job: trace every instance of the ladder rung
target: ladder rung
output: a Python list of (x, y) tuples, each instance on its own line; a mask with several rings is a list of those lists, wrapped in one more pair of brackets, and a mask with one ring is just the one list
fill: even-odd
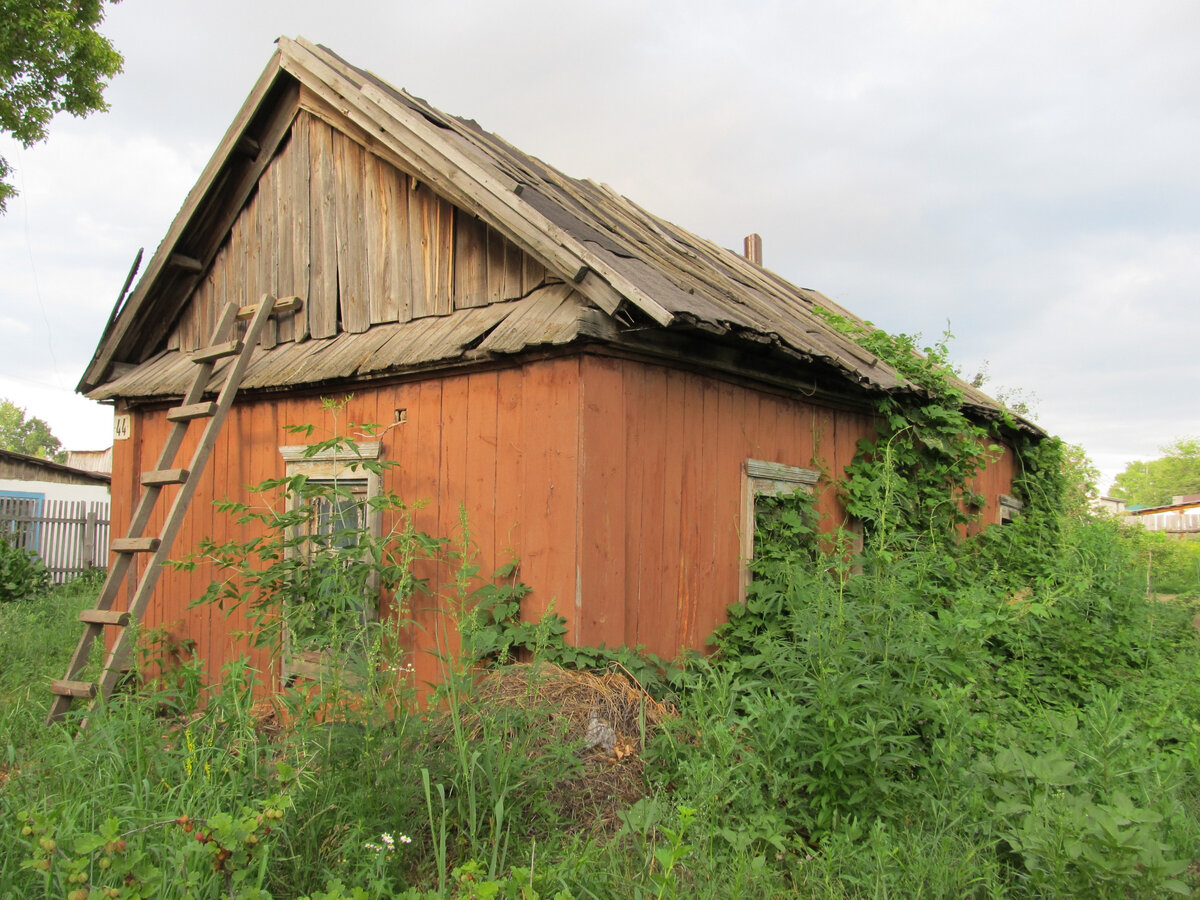
[(223, 358), (238, 355), (244, 348), (243, 342), (239, 340), (233, 340), (227, 342), (216, 344), (192, 354), (190, 358), (197, 363), (213, 361)]
[(198, 418), (210, 417), (215, 414), (217, 407), (215, 402), (208, 401), (171, 408), (168, 412), (166, 418), (170, 421), (185, 421)]
[(50, 687), (51, 692), (57, 695), (76, 698), (93, 698), (97, 692), (97, 687), (94, 683), (88, 682), (65, 680), (52, 680)]
[(110, 540), (110, 551), (121, 553), (152, 552), (158, 548), (160, 541), (158, 537), (129, 537)]
[(188, 479), (190, 472), (186, 469), (166, 469), (144, 472), (141, 477), (141, 485), (146, 486), (172, 484), (182, 484)]
[[(302, 302), (300, 298), (295, 296), (276, 300), (270, 315), (275, 315), (299, 310), (302, 306)], [(237, 314), (237, 320), (241, 321), (249, 319), (253, 317), (258, 308), (258, 304), (251, 304), (240, 308)]]
[(79, 618), (83, 623), (101, 625), (128, 626), (130, 619), (129, 614), (124, 611), (89, 609), (79, 612)]

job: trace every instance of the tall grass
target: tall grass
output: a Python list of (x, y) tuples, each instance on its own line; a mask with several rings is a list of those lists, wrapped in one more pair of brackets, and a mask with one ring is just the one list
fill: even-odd
[(276, 707), (252, 703), (259, 674), (235, 663), (212, 689), (118, 694), (77, 739), (67, 727), (44, 728), (48, 678), (58, 676), (78, 636), (77, 610), (93, 602), (95, 586), (75, 586), (35, 602), (0, 606), (0, 898), (129, 896), (196, 897), (933, 897), (1160, 896), (1194, 889), (1186, 867), (1200, 856), (1200, 648), (1188, 600), (1147, 601), (1140, 543), (1109, 523), (1064, 525), (1060, 544), (1034, 568), (1017, 571), (1008, 548), (970, 547), (898, 555), (867, 550), (848, 576), (850, 561), (803, 551), (765, 553), (748, 602), (733, 609), (713, 657), (692, 663), (672, 686), (679, 715), (651, 740), (639, 789), (625, 797), (614, 822), (588, 803), (562, 803), (562, 785), (614, 777), (631, 761), (580, 756), (581, 736), (535, 698), (498, 704), (478, 689), (480, 670), (470, 659), (453, 660), (443, 703), (421, 711), (408, 682), (383, 669), (356, 683), (309, 684), (280, 696)]

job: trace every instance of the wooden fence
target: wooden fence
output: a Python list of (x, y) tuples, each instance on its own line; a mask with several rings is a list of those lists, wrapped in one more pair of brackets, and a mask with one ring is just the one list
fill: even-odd
[(107, 566), (109, 535), (109, 503), (96, 501), (42, 500), (31, 498), (1, 497), (0, 502), (0, 535), (13, 544), (38, 555), (49, 570), (55, 583), (64, 583), (98, 566)]
[(1127, 515), (1127, 521), (1132, 521), (1151, 531), (1163, 531), (1168, 533), (1181, 535), (1200, 534), (1200, 513), (1194, 512), (1185, 513), (1177, 511), (1139, 515)]

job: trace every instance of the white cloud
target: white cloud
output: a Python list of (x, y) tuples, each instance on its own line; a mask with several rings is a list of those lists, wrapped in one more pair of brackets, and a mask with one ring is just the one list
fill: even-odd
[(569, 173), (605, 181), (656, 213), (733, 248), (752, 230), (764, 235), (767, 264), (795, 282), (824, 291), (887, 329), (938, 335), (949, 318), (963, 367), (973, 371), (988, 359), (995, 382), (1036, 392), (1043, 423), (1114, 466), (1200, 428), (1184, 388), (1196, 382), (1197, 286), (1200, 282), (1200, 116), (1200, 6), (1187, 0), (1052, 5), (1035, 0), (826, 4), (772, 0), (751, 4), (613, 2), (572, 6), (546, 0), (452, 0), (443, 4), (264, 2), (127, 1), (111, 8), (106, 28), (126, 55), (126, 71), (112, 86), (110, 114), (55, 125), (50, 143), (19, 154), (26, 193), (0, 222), (0, 313), (27, 328), (0, 361), (0, 377), (38, 369), (50, 340), (59, 363), (51, 383), (73, 384), (89, 356), (137, 246), (152, 250), (282, 34), (308, 36), (452, 113), (469, 116)]

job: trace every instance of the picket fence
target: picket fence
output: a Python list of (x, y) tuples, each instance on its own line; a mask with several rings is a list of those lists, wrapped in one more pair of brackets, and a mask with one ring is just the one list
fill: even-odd
[(0, 496), (0, 535), (10, 543), (37, 554), (49, 570), (54, 583), (64, 583), (97, 567), (107, 565), (109, 538), (110, 503), (99, 501), (43, 500)]

